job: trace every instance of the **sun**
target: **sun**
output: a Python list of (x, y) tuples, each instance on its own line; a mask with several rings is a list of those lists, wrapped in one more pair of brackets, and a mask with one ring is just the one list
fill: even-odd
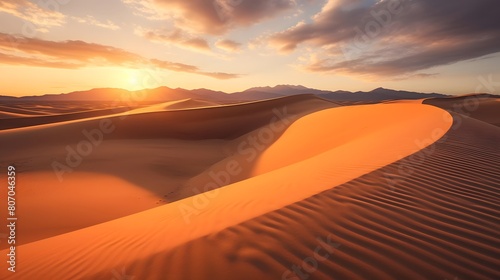
[(136, 90), (141, 86), (140, 83), (141, 81), (139, 72), (135, 70), (131, 70), (133, 71), (128, 71), (127, 75), (126, 73), (125, 85), (126, 83), (126, 88), (130, 90)]
[(138, 78), (135, 76), (131, 76), (133, 77), (130, 77), (129, 81), (129, 85), (133, 86), (137, 86), (138, 84)]

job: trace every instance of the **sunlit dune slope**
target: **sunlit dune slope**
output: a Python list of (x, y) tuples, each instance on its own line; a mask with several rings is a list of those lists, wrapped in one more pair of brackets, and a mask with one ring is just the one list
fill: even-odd
[(205, 107), (210, 107), (219, 106), (220, 104), (214, 102), (202, 100), (196, 100), (190, 98), (184, 99), (166, 102), (161, 103), (132, 110), (127, 113), (132, 114), (143, 113), (163, 111), (170, 110), (189, 109)]
[[(324, 192), (335, 192), (335, 187), (390, 164), (431, 144), (449, 130), (452, 124), (450, 115), (441, 109), (421, 104), (388, 104), (329, 109), (309, 114), (294, 122), (271, 148), (260, 157), (255, 167), (266, 172), (249, 179), (136, 214), (94, 226), (24, 245), (18, 247), (18, 254), (23, 256), (23, 267), (15, 276), (28, 278), (43, 275), (49, 279), (109, 279), (117, 269), (140, 279), (159, 279), (168, 275), (168, 279), (233, 279), (236, 274), (241, 279), (275, 279), (288, 269), (288, 265), (314, 254), (315, 238), (335, 233), (332, 228), (338, 226), (333, 218), (357, 214), (351, 203), (337, 205), (346, 209), (338, 212), (328, 206), (329, 196), (323, 197)], [(349, 257), (350, 247), (364, 250), (364, 256), (370, 256), (370, 246), (356, 245), (357, 235), (341, 234), (346, 239), (339, 250), (347, 250), (342, 261), (322, 264), (323, 269), (340, 266), (342, 272), (352, 275), (361, 272), (351, 271), (352, 265), (341, 266), (353, 261), (369, 272), (370, 265), (362, 259), (358, 262)], [(276, 216), (284, 212), (285, 217), (290, 217), (289, 207), (295, 207), (298, 221), (303, 222), (298, 229), (296, 223), (289, 223)], [(323, 204), (301, 206), (304, 200), (316, 195), (322, 197)], [(260, 237), (253, 238), (254, 231), (238, 231), (249, 223), (255, 225)], [(281, 158), (280, 146), (290, 146), (296, 149), (289, 149), (290, 159)], [(374, 240), (391, 246), (391, 232), (383, 232), (386, 241)], [(302, 150), (300, 144), (318, 145), (310, 152)], [(400, 261), (397, 253), (390, 251), (395, 265)], [(265, 244), (266, 249), (249, 245), (256, 243)], [(374, 215), (386, 213), (374, 207)], [(397, 265), (395, 273), (402, 272)], [(395, 202), (408, 198), (395, 198)], [(330, 141), (316, 138), (327, 137)], [(369, 118), (379, 120), (366, 122)], [(261, 249), (270, 254), (261, 254)], [(359, 230), (369, 230), (364, 226)]]
[[(423, 134), (429, 138), (427, 141), (435, 141), (447, 130), (443, 127), (451, 120), (445, 112), (412, 104), (397, 104), (392, 106), (388, 105), (362, 105), (351, 107), (343, 107), (330, 111), (323, 111), (297, 121), (289, 128), (279, 141), (273, 144), (263, 153), (253, 171), (252, 175), (257, 175), (296, 163), (328, 151), (337, 151), (337, 160), (341, 165), (353, 162), (367, 161), (373, 164), (380, 159), (375, 158), (380, 151), (376, 151), (374, 147), (388, 147), (402, 154), (409, 154), (421, 148), (424, 144), (418, 145), (418, 137)], [(432, 134), (425, 135), (429, 127), (433, 127)], [(396, 134), (390, 133), (392, 129), (398, 129)], [(426, 108), (429, 112), (427, 114), (423, 113)], [(387, 163), (383, 161), (379, 168)], [(403, 110), (408, 110), (404, 114), (400, 113)], [(364, 147), (364, 143), (370, 143)]]

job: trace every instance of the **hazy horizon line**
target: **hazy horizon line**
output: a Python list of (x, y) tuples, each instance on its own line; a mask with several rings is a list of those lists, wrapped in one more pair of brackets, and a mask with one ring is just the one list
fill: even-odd
[(166, 88), (174, 90), (184, 90), (189, 91), (202, 90), (206, 90), (228, 94), (235, 94), (244, 92), (252, 89), (265, 88), (269, 88), (273, 89), (280, 86), (301, 87), (312, 90), (330, 92), (330, 93), (341, 92), (348, 92), (352, 93), (363, 92), (371, 92), (380, 89), (390, 90), (391, 91), (408, 92), (426, 94), (438, 94), (450, 96), (457, 96), (475, 94), (483, 94), (500, 95), (498, 94), (486, 92), (475, 92), (453, 93), (444, 93), (437, 91), (428, 92), (426, 91), (417, 91), (405, 89), (400, 89), (388, 88), (380, 86), (367, 91), (361, 90), (351, 91), (353, 90), (335, 89), (324, 89), (308, 87), (303, 85), (285, 84), (277, 84), (275, 85), (254, 86), (240, 91), (227, 92), (227, 91), (203, 87), (199, 88), (191, 88), (193, 89), (178, 87), (172, 87), (165, 85), (150, 88), (146, 87), (138, 89), (130, 89), (118, 87), (98, 87), (62, 92), (58, 92), (38, 94), (10, 95), (0, 93), (0, 96), (17, 98), (28, 97), (39, 97), (51, 95), (63, 95), (78, 92), (86, 92), (94, 90), (121, 90), (131, 92), (145, 91), (158, 89), (161, 88)]

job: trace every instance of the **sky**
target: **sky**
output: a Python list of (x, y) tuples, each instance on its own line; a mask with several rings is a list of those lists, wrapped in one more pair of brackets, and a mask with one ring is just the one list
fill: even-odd
[(495, 0), (199, 0), (0, 0), (0, 95), (22, 96), (61, 93), (107, 87), (134, 90), (164, 86), (189, 89), (204, 88), (229, 92), (241, 91), (251, 87), (291, 84), (326, 90), (367, 91), (379, 87), (413, 91), (458, 94), (478, 92), (500, 93), (500, 22), (499, 17), (500, 1)]

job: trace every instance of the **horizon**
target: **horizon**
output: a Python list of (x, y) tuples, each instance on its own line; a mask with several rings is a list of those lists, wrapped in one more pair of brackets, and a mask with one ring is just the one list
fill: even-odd
[[(466, 1), (458, 7), (452, 1), (443, 1), (438, 4), (428, 0), (411, 1), (403, 0), (369, 0), (352, 3), (346, 0), (284, 0), (262, 1), (226, 0), (202, 1), (153, 0), (69, 1), (54, 0), (49, 4), (42, 2), (8, 0), (0, 2), (0, 69), (2, 94), (10, 96), (25, 96), (80, 91), (97, 88), (119, 88), (131, 91), (168, 85), (172, 88), (195, 89), (202, 88), (233, 93), (256, 87), (294, 83), (310, 88), (325, 90), (366, 91), (381, 87), (406, 91), (457, 95), (478, 92), (498, 93), (490, 90), (500, 74), (500, 48), (498, 44), (500, 24), (491, 12), (498, 3), (490, 0)], [(477, 18), (474, 24), (470, 24), (469, 18)], [(103, 11), (112, 10), (112, 14)]]
[(374, 88), (370, 90), (362, 91), (363, 90), (354, 91), (350, 91), (342, 89), (337, 89), (331, 90), (314, 88), (306, 87), (302, 85), (282, 84), (278, 84), (273, 86), (265, 86), (253, 87), (245, 89), (241, 91), (232, 92), (228, 92), (221, 90), (206, 88), (199, 88), (187, 89), (179, 87), (171, 87), (163, 85), (153, 88), (146, 88), (130, 90), (129, 89), (108, 87), (96, 88), (85, 89), (68, 92), (62, 92), (44, 93), (37, 95), (23, 95), (19, 96), (7, 95), (0, 93), (0, 97), (12, 97), (16, 98), (29, 97), (38, 97), (58, 95), (65, 95), (80, 92), (89, 92), (95, 90), (122, 90), (130, 92), (134, 92), (155, 90), (161, 88), (167, 88), (173, 90), (186, 90), (188, 91), (205, 90), (216, 92), (221, 92), (229, 95), (241, 93), (247, 91), (258, 88), (267, 88), (274, 89), (278, 87), (284, 86), (297, 87), (303, 87), (307, 89), (314, 90), (326, 91), (330, 93), (343, 92), (356, 93), (360, 93), (362, 92), (367, 93), (375, 91), (381, 89), (390, 91), (403, 92), (408, 92), (422, 94), (429, 94), (427, 95), (437, 94), (453, 96), (462, 96), (474, 94), (483, 94), (500, 95), (495, 93), (483, 92), (466, 92), (459, 94), (446, 94), (439, 92), (423, 92), (411, 91), (381, 87)]

